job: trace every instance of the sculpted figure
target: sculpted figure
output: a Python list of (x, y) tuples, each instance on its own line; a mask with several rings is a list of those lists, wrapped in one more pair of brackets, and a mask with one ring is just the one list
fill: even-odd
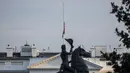
[(70, 61), (68, 59), (68, 55), (71, 55), (72, 51), (72, 49), (71, 47), (70, 52), (67, 52), (66, 50), (66, 46), (63, 44), (61, 47), (62, 50), (60, 56), (62, 60), (62, 63), (60, 69), (58, 73), (60, 73), (66, 70), (70, 72), (75, 73), (75, 70), (69, 66)]
[[(66, 46), (64, 43), (61, 47), (61, 52), (60, 56), (62, 60), (62, 63), (60, 69), (58, 73), (89, 73), (88, 68), (88, 67), (82, 57), (91, 57), (91, 53), (85, 51), (83, 47), (82, 49), (80, 46), (73, 51), (73, 46), (74, 48), (73, 43), (73, 41), (70, 37), (69, 39), (65, 39), (70, 45), (71, 46), (70, 51), (71, 52), (67, 52), (66, 50)], [(71, 55), (71, 61), (68, 60), (68, 56)], [(69, 63), (71, 63), (71, 66), (69, 66)]]

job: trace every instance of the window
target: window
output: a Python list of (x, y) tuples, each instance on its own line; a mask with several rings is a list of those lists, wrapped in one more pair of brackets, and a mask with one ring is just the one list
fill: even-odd
[(5, 62), (0, 62), (0, 65), (5, 65)]
[(8, 61), (5, 62), (6, 65), (10, 65), (12, 63)]
[(23, 65), (23, 62), (11, 62), (12, 65)]

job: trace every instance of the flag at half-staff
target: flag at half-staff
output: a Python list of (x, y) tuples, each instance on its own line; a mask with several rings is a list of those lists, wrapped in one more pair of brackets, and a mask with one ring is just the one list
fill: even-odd
[(65, 32), (65, 22), (63, 22), (63, 29), (62, 38), (64, 38)]

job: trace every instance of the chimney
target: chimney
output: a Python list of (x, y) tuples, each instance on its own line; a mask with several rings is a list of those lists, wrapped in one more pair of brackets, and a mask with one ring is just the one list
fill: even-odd
[(7, 51), (7, 57), (13, 57), (13, 54), (14, 48), (12, 48), (9, 44), (6, 49)]
[(92, 48), (94, 47), (90, 48), (91, 52), (91, 57), (95, 57), (96, 53), (96, 48)]
[(35, 44), (33, 44), (32, 49), (32, 57), (36, 57), (37, 55), (37, 50)]

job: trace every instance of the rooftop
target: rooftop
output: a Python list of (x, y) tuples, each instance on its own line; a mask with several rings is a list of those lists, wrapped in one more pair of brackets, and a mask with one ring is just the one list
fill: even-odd
[[(33, 56), (21, 56), (20, 52), (15, 52), (13, 53), (13, 57), (7, 57), (7, 53), (5, 52), (0, 52), (0, 60), (11, 60), (9, 59), (14, 60), (27, 60)], [(40, 52), (38, 56), (36, 57), (49, 57), (59, 54), (61, 52)]]

